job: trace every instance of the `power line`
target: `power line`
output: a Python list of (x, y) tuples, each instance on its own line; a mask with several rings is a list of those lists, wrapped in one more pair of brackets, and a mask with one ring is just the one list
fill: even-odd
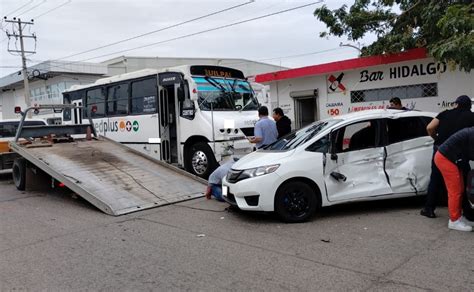
[(35, 20), (39, 18), (56, 10), (72, 2), (72, 0), (68, 0), (68, 1), (53, 8), (49, 10), (34, 17), (32, 18)]
[(80, 55), (112, 46), (118, 44), (139, 38), (156, 33), (173, 28), (186, 24), (212, 16), (225, 12), (247, 5), (256, 1), (252, 0), (247, 2), (230, 7), (214, 12), (185, 21), (169, 26), (159, 29), (145, 33), (132, 37), (128, 38), (95, 48), (91, 49), (81, 52), (73, 54), (57, 59), (58, 60), (69, 58)]
[(33, 0), (28, 1), (26, 4), (25, 4), (14, 10), (10, 12), (5, 14), (4, 16), (8, 16), (9, 15), (16, 12), (16, 11), (20, 10), (28, 5), (33, 2), (35, 1)]
[[(298, 54), (294, 55), (289, 55), (277, 57), (258, 59), (251, 59), (249, 60), (257, 62), (266, 61), (288, 59), (306, 56), (319, 54), (338, 50), (342, 50), (345, 48), (338, 47), (334, 47), (336, 48), (332, 48), (324, 50), (311, 52)], [(232, 63), (225, 63), (225, 65), (234, 65), (243, 64), (246, 62), (236, 62)]]
[(322, 0), (314, 2), (283, 10), (252, 18), (245, 20), (232, 23), (193, 33), (169, 39), (162, 41), (149, 44), (128, 49), (118, 51), (102, 55), (81, 60), (76, 62), (82, 62), (108, 56), (130, 51), (144, 48), (161, 44), (194, 36), (230, 27), (269, 17), (300, 9), (318, 4), (322, 2)]
[(47, 0), (43, 0), (42, 2), (30, 8), (23, 12), (22, 12), (15, 17), (18, 17), (32, 10), (45, 3), (46, 3)]

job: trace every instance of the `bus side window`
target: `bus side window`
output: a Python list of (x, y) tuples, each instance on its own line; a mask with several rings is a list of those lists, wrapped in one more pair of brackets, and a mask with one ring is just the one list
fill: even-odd
[[(69, 108), (65, 108), (63, 111), (63, 121), (71, 121), (71, 109)], [(66, 104), (71, 104), (71, 99), (69, 94), (64, 94), (63, 97), (63, 103)]]
[(91, 118), (105, 117), (105, 98), (103, 94), (103, 92), (101, 88), (91, 90), (87, 91), (86, 101), (87, 105), (86, 109), (87, 109), (88, 113), (94, 105), (98, 108), (97, 109), (94, 113), (91, 114)]
[(130, 114), (152, 114), (157, 113), (157, 89), (156, 85), (157, 83), (156, 78), (151, 78), (133, 82), (132, 81), (131, 100), (131, 105)]
[(107, 89), (107, 115), (109, 116), (120, 115), (124, 115), (128, 114), (128, 84), (124, 83), (111, 86)]

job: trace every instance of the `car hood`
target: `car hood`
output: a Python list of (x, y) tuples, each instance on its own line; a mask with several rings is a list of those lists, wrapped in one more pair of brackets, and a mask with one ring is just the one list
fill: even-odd
[(295, 150), (288, 151), (259, 151), (253, 152), (243, 157), (235, 163), (232, 167), (232, 169), (240, 170), (253, 168), (268, 165), (277, 164), (283, 159), (292, 155)]

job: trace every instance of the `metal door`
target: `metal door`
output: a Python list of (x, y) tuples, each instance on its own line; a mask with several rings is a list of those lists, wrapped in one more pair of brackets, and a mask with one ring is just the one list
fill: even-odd
[(176, 163), (178, 159), (179, 138), (178, 131), (178, 102), (177, 97), (178, 93), (178, 89), (183, 83), (181, 74), (173, 72), (168, 72), (159, 74), (158, 82), (159, 84), (159, 119), (160, 127), (161, 149), (161, 159), (169, 163)]

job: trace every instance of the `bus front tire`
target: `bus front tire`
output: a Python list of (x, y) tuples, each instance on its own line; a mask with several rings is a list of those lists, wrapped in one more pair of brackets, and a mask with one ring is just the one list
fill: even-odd
[(14, 161), (12, 169), (12, 174), (14, 183), (17, 189), (21, 191), (24, 191), (26, 187), (26, 160), (23, 158), (16, 158)]
[(198, 142), (190, 147), (187, 157), (186, 169), (193, 174), (202, 178), (207, 179), (212, 172), (217, 168), (218, 164), (216, 160), (213, 152), (207, 143), (202, 142)]

